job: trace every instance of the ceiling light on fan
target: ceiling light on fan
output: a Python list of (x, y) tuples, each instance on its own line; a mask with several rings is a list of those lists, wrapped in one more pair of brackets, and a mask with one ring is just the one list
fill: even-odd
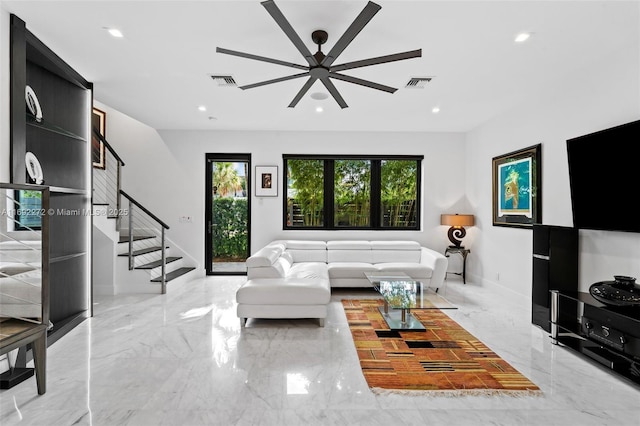
[(327, 93), (321, 92), (315, 92), (310, 95), (311, 98), (315, 100), (322, 100), (327, 99), (329, 95)]
[(348, 75), (338, 72), (352, 69), (413, 58), (421, 57), (421, 49), (334, 65), (332, 64), (382, 7), (370, 1), (338, 40), (327, 54), (322, 53), (321, 48), (328, 38), (328, 34), (322, 30), (317, 30), (312, 33), (312, 40), (318, 47), (318, 52), (312, 54), (279, 9), (273, 0), (268, 0), (261, 3), (302, 55), (309, 65), (301, 65), (262, 56), (217, 47), (216, 52), (275, 64), (303, 70), (304, 72), (287, 76), (242, 86), (239, 87), (244, 90), (303, 77), (308, 77), (306, 82), (296, 95), (288, 106), (293, 108), (308, 91), (318, 79), (322, 83), (341, 108), (349, 107), (331, 80), (335, 79), (391, 93), (398, 89), (384, 85)]

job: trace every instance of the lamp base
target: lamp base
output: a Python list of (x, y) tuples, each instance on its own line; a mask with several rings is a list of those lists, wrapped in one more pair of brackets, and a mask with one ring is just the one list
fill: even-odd
[(449, 239), (453, 244), (454, 245), (450, 247), (462, 248), (461, 243), (462, 238), (464, 238), (466, 234), (466, 230), (462, 227), (457, 227), (453, 226), (448, 230), (448, 234), (447, 234)]

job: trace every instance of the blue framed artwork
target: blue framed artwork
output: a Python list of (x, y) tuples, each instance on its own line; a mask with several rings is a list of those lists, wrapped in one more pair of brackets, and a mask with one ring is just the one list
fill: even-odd
[(531, 227), (535, 223), (541, 223), (542, 219), (541, 211), (541, 167), (540, 163), (541, 153), (541, 143), (530, 147), (492, 158), (493, 170), (493, 226)]

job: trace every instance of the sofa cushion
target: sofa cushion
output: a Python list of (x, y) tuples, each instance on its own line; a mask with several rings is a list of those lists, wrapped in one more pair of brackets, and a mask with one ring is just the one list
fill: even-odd
[(320, 262), (327, 263), (327, 250), (325, 249), (287, 249), (287, 251), (291, 256), (294, 262), (294, 263), (313, 262)]
[(379, 270), (373, 264), (365, 262), (334, 262), (328, 264), (328, 270), (330, 279), (337, 278), (359, 278), (361, 279), (366, 278), (364, 274), (366, 272), (375, 272)]
[(287, 278), (283, 279), (255, 279), (249, 280), (238, 289), (236, 293), (236, 300), (239, 304), (270, 305), (306, 305), (329, 304), (331, 297), (330, 283), (328, 279), (304, 279)]
[(349, 240), (336, 240), (327, 242), (327, 260), (329, 263), (336, 262), (372, 263), (371, 243), (369, 241)]
[(304, 278), (313, 279), (328, 279), (329, 277), (327, 264), (323, 262), (303, 262), (301, 263), (294, 263), (293, 265), (287, 274), (287, 278), (291, 278), (300, 279)]
[(305, 262), (322, 262), (326, 263), (327, 259), (326, 245), (326, 241), (302, 240), (286, 240), (284, 243), (286, 247), (286, 251), (291, 256), (294, 263)]
[(267, 267), (272, 265), (280, 257), (283, 252), (285, 248), (284, 244), (277, 243), (267, 245), (251, 256), (246, 260), (246, 265), (248, 268), (259, 267)]
[(287, 260), (280, 256), (273, 264), (268, 266), (258, 267), (247, 267), (247, 279), (260, 278), (274, 278), (285, 277), (288, 273), (291, 268), (291, 263)]
[(430, 279), (433, 271), (425, 265), (412, 262), (386, 262), (384, 263), (378, 263), (373, 265), (376, 271), (381, 272), (403, 272), (415, 279)]
[(349, 263), (353, 262), (360, 263), (373, 263), (372, 250), (339, 250), (331, 250), (327, 252), (327, 259), (329, 263), (336, 263), (345, 262)]

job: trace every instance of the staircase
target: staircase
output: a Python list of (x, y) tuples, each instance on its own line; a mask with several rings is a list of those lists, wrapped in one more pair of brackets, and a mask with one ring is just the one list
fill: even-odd
[(197, 262), (167, 237), (168, 225), (120, 188), (121, 183), (120, 176), (124, 162), (94, 127), (94, 136), (105, 145), (105, 169), (94, 168), (93, 224), (94, 260), (94, 294), (110, 294), (159, 292), (165, 295), (168, 282), (188, 281), (190, 271), (195, 271)]

